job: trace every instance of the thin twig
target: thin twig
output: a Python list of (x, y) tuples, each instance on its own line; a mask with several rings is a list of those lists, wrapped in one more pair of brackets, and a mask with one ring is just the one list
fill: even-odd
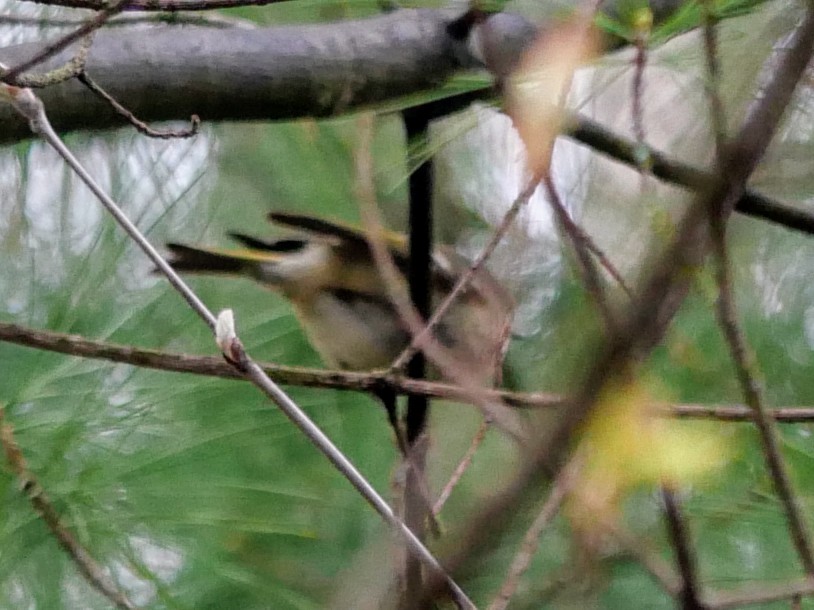
[(740, 590), (712, 593), (706, 596), (707, 605), (710, 610), (727, 610), (785, 600), (792, 600), (800, 596), (809, 596), (814, 595), (814, 578), (800, 579), (779, 585), (773, 582), (761, 583), (753, 583), (745, 586)]
[(707, 76), (706, 90), (709, 101), (714, 137), (716, 162), (720, 162), (726, 142), (726, 117), (719, 89), (720, 79), (720, 69), (718, 51), (715, 8), (713, 0), (704, 0), (700, 3), (702, 18), (705, 56), (706, 60)]
[[(725, 422), (753, 422), (756, 416), (749, 407), (741, 405), (700, 405), (686, 404), (667, 407), (663, 412), (677, 418), (704, 419)], [(767, 416), (779, 423), (802, 423), (814, 421), (814, 408), (804, 407), (787, 407), (771, 408), (766, 410)]]
[[(653, 19), (649, 8), (639, 9), (638, 13), (641, 17), (635, 25), (636, 31), (634, 43), (635, 47), (634, 64), (632, 87), (632, 100), (631, 111), (633, 126), (633, 130), (637, 146), (640, 153), (647, 151), (646, 140), (646, 134), (644, 124), (644, 113), (642, 103), (644, 95), (644, 75), (647, 62), (648, 40), (652, 23), (647, 23), (647, 17)], [(642, 155), (639, 160), (639, 170), (644, 174), (647, 168), (647, 155)]]
[(619, 271), (604, 252), (593, 239), (580, 225), (573, 223), (573, 229), (575, 238), (581, 241), (585, 246), (597, 259), (600, 264), (619, 286), (629, 299), (633, 300), (635, 297), (632, 289)]
[[(175, 25), (194, 25), (217, 28), (241, 28), (252, 29), (258, 27), (253, 22), (217, 14), (207, 15), (188, 15), (181, 13), (139, 15), (132, 13), (126, 13), (109, 19), (103, 27), (108, 28), (126, 26), (145, 23), (149, 24), (164, 23)], [(16, 15), (0, 15), (0, 25), (15, 25), (42, 28), (53, 28), (74, 27), (84, 25), (87, 20), (81, 19), (59, 19), (53, 18)]]
[(670, 562), (662, 558), (659, 552), (651, 548), (647, 542), (638, 539), (617, 520), (605, 518), (599, 524), (623, 547), (634, 556), (659, 585), (672, 597), (677, 597), (681, 589), (681, 578), (676, 572)]
[(392, 368), (398, 370), (419, 350), (426, 350), (429, 342), (432, 337), (432, 331), (449, 310), (461, 293), (470, 285), (479, 269), (482, 267), (511, 227), (519, 213), (528, 202), (538, 186), (540, 178), (536, 177), (529, 181), (528, 185), (523, 189), (514, 201), (500, 223), (483, 249), (470, 266), (458, 279), (451, 291), (438, 306), (420, 332), (414, 335), (410, 344), (396, 359), (393, 363)]
[[(360, 213), (373, 260), (381, 277), (388, 296), (402, 322), (414, 340), (428, 328), (412, 304), (402, 275), (396, 265), (392, 255), (382, 237), (384, 229), (378, 210), (373, 183), (372, 160), (368, 152), (360, 147), (356, 156), (357, 188), (357, 197), (360, 207)], [(468, 389), (469, 402), (477, 406), (494, 425), (520, 443), (525, 442), (525, 432), (513, 414), (502, 404), (483, 399), (487, 391), (482, 385), (483, 380), (471, 371), (429, 332), (420, 347), (430, 361), (447, 377), (453, 380), (458, 386)], [(369, 117), (361, 117), (360, 128), (366, 130), (371, 128)], [(391, 367), (391, 375), (398, 376), (400, 368)]]
[[(242, 375), (220, 357), (200, 356), (154, 350), (87, 339), (80, 336), (29, 328), (24, 326), (0, 322), (0, 341), (61, 354), (120, 363), (167, 372), (175, 372), (237, 380), (243, 379)], [(374, 394), (384, 388), (400, 394), (413, 394), (463, 402), (472, 402), (471, 389), (450, 384), (409, 379), (380, 372), (357, 372), (296, 367), (272, 363), (259, 364), (278, 384), (362, 392)], [(665, 416), (688, 419), (702, 419), (740, 423), (752, 422), (755, 414), (749, 407), (742, 405), (659, 404), (656, 412)], [(541, 409), (558, 408), (567, 404), (567, 398), (559, 394), (544, 392), (514, 392), (503, 390), (484, 389), (482, 398), (488, 401), (526, 409)], [(814, 421), (814, 407), (800, 406), (769, 408), (766, 414), (779, 423), (802, 423)]]
[[(200, 11), (251, 6), (261, 6), (288, 1), (289, 0), (126, 0), (121, 10), (132, 11), (146, 11), (167, 12), (171, 13), (181, 11)], [(105, 0), (29, 0), (36, 3), (94, 10), (104, 10), (107, 6)]]
[(449, 479), (442, 489), (432, 508), (433, 515), (439, 515), (449, 497), (454, 489), (457, 485), (472, 462), (477, 451), (484, 439), (489, 426), (488, 422), (485, 418), (479, 426), (466, 452), (454, 470)]
[(42, 73), (36, 73), (22, 74), (16, 78), (16, 84), (22, 87), (41, 88), (51, 86), (71, 79), (80, 74), (84, 69), (90, 49), (92, 45), (94, 32), (91, 32), (81, 39), (80, 46), (74, 57), (65, 64), (52, 70)]
[[(367, 115), (359, 118), (359, 140), (355, 156), (356, 178), (355, 183), (361, 215), (363, 219), (372, 256), (401, 320), (392, 320), (394, 324), (404, 321), (409, 329), (421, 325), (421, 316), (387, 248), (380, 237), (383, 231), (375, 190), (373, 175), (372, 141), (374, 128), (373, 115)], [(425, 472), (427, 442), (418, 442), (424, 427), (428, 397), (407, 397), (420, 403), (421, 417), (405, 423), (406, 439), (399, 439), (399, 444), (404, 447), (402, 455), (407, 465), (403, 493), (403, 517), (406, 525), (422, 540), (425, 529), (424, 524), (429, 518), (433, 532), (440, 532), (440, 528), (432, 512), (432, 503)], [(421, 566), (411, 555), (406, 558), (405, 583), (402, 593), (402, 605), (410, 606), (411, 591), (422, 590)], [(421, 366), (411, 371), (418, 379), (424, 376), (424, 364), (422, 360)], [(401, 428), (396, 420), (393, 427), (397, 437), (401, 435)], [(415, 418), (416, 414), (410, 412), (409, 407), (416, 408), (416, 402), (408, 405), (408, 416)]]
[[(596, 122), (578, 114), (572, 114), (567, 122), (571, 126), (564, 135), (635, 169), (639, 167), (642, 154), (635, 142), (615, 133)], [(753, 190), (745, 189), (737, 202), (735, 209), (739, 213), (771, 222), (792, 230), (799, 231), (810, 235), (814, 234), (814, 215), (802, 206), (790, 205), (771, 198)], [(717, 179), (715, 174), (675, 160), (650, 148), (647, 152), (650, 173), (655, 177), (665, 182), (685, 187), (694, 191), (706, 192), (715, 185)]]
[(615, 316), (599, 274), (590, 255), (590, 251), (582, 237), (586, 235), (579, 231), (562, 203), (557, 190), (549, 174), (542, 179), (558, 224), (570, 241), (577, 258), (577, 265), (585, 287), (601, 314), (608, 332), (613, 332), (616, 326)]
[(129, 0), (118, 0), (112, 4), (104, 6), (96, 16), (77, 29), (48, 45), (29, 59), (4, 71), (1, 78), (3, 82), (18, 86), (17, 78), (21, 74), (45, 61), (60, 52), (74, 42), (88, 35), (104, 25), (107, 20), (123, 10)]
[(0, 440), (7, 460), (20, 483), (20, 488), (38, 515), (46, 525), (63, 550), (67, 553), (85, 580), (119, 609), (132, 610), (136, 607), (107, 574), (105, 570), (80, 543), (70, 531), (53, 505), (42, 487), (33, 474), (29, 471), (24, 457), (14, 437), (13, 427), (5, 421), (4, 409), (0, 405)]
[(108, 103), (118, 114), (122, 116), (139, 132), (149, 137), (160, 139), (180, 139), (193, 137), (198, 134), (201, 122), (197, 114), (190, 117), (190, 127), (182, 130), (157, 130), (140, 120), (131, 112), (94, 81), (83, 69), (76, 75), (78, 80), (82, 83), (92, 92)]
[(498, 593), (489, 606), (489, 610), (505, 610), (513, 597), (539, 546), (541, 535), (557, 513), (572, 484), (578, 464), (574, 462), (564, 469), (552, 484), (549, 494), (531, 525), (525, 533), (520, 547), (513, 559)]
[(65, 145), (50, 125), (43, 104), (30, 89), (19, 89), (9, 86), (6, 91), (14, 108), (29, 121), (32, 131), (44, 139), (63, 159), (92, 192), (123, 229), (139, 246), (190, 306), (205, 322), (214, 333), (216, 325), (216, 319), (206, 306), (163, 258), (113, 200), (86, 170)]
[(682, 580), (682, 585), (680, 593), (680, 602), (683, 610), (700, 610), (706, 607), (701, 600), (701, 591), (696, 572), (697, 568), (686, 521), (682, 513), (679, 501), (670, 485), (665, 483), (662, 487), (662, 496), (665, 508), (665, 514), (669, 528), (670, 539), (676, 555), (676, 563), (678, 564)]
[(745, 401), (754, 413), (754, 421), (758, 429), (763, 447), (764, 457), (777, 493), (785, 510), (787, 522), (795, 547), (805, 570), (809, 575), (814, 576), (814, 557), (810, 532), (805, 522), (803, 506), (798, 495), (795, 491), (782, 456), (779, 435), (765, 407), (762, 388), (757, 379), (756, 366), (749, 347), (737, 321), (736, 307), (732, 288), (731, 273), (726, 244), (725, 226), (720, 216), (711, 218), (715, 261), (716, 280), (718, 286), (717, 315), (727, 343)]
[[(219, 357), (188, 355), (91, 340), (78, 336), (0, 322), (0, 341), (80, 357), (104, 360), (170, 372), (177, 372), (231, 379), (242, 379), (241, 375)], [(407, 395), (417, 395), (466, 402), (475, 402), (471, 388), (442, 383), (411, 379), (380, 371), (360, 372), (304, 368), (270, 363), (261, 363), (264, 370), (280, 384), (332, 389), (359, 391), (374, 394), (384, 389)], [(538, 392), (520, 393), (483, 388), (483, 397), (490, 402), (502, 402), (524, 408), (546, 408), (562, 405), (565, 399), (561, 395)], [(735, 412), (726, 416), (749, 421), (749, 411)], [(695, 417), (710, 416), (705, 411), (687, 415)]]
[[(356, 468), (332, 442), (308, 417), (263, 371), (243, 350), (239, 341), (235, 337), (232, 345), (240, 348), (236, 351), (239, 358), (231, 357), (230, 362), (264, 392), (354, 487), (384, 520), (406, 540), (411, 552), (417, 554), (436, 578), (441, 580), (459, 608), (475, 608), (474, 604), (444, 570), (440, 564), (425, 546), (395, 514), (387, 503)], [(198, 297), (184, 282), (78, 161), (53, 130), (49, 122), (42, 103), (30, 89), (19, 89), (7, 86), (3, 94), (29, 122), (33, 132), (39, 135), (60, 154), (63, 159), (97, 197), (107, 210), (165, 276), (214, 333), (221, 330), (218, 321)], [(218, 342), (222, 345), (221, 338), (217, 336)]]
[[(630, 375), (659, 343), (688, 292), (694, 275), (690, 270), (698, 268), (710, 250), (709, 210), (717, 205), (722, 219), (728, 217), (743, 194), (746, 182), (762, 157), (780, 123), (781, 118), (810, 59), (814, 45), (814, 7), (809, 6), (803, 19), (790, 38), (779, 59), (773, 56), (769, 61), (772, 67), (769, 85), (756, 97), (722, 163), (720, 180), (712, 188), (698, 196), (686, 213), (671, 244), (662, 252), (640, 291), (640, 296), (624, 318), (619, 332), (603, 346), (594, 362), (588, 367), (580, 388), (568, 409), (564, 409), (553, 430), (535, 449), (518, 474), (496, 498), (484, 504), (483, 509), (469, 520), (457, 546), (456, 555), (447, 564), (454, 571), (474, 560), (507, 526), (511, 507), (528, 494), (543, 476), (550, 476), (565, 464), (576, 433), (593, 412), (606, 388), (622, 375)], [(434, 597), (438, 594), (434, 588), (429, 594)]]

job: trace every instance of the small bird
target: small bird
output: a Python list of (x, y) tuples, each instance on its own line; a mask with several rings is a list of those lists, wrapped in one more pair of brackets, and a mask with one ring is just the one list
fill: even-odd
[[(289, 236), (270, 242), (235, 232), (229, 235), (245, 247), (238, 249), (196, 247), (174, 243), (166, 244), (172, 255), (169, 262), (177, 271), (250, 277), (282, 294), (290, 302), (303, 329), (327, 366), (351, 370), (370, 370), (388, 367), (409, 343), (411, 335), (389, 296), (386, 284), (376, 264), (367, 238), (364, 233), (349, 226), (305, 215), (275, 212), (269, 215), (270, 222), (293, 231)], [(511, 322), (514, 305), (510, 296), (488, 271), (478, 270), (468, 288), (462, 293), (434, 330), (437, 340), (451, 351), (456, 361), (483, 380), (491, 379), (497, 372)], [(432, 276), (433, 306), (437, 306), (469, 265), (447, 246), (434, 250)], [(403, 235), (388, 232), (384, 238), (399, 272), (405, 276), (408, 265), (407, 241)]]

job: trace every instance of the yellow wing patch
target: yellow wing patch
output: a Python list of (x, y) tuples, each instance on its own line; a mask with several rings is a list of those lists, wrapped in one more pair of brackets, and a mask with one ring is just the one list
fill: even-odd
[(229, 257), (235, 259), (256, 262), (275, 262), (283, 259), (286, 253), (281, 253), (243, 248), (232, 249), (226, 248), (205, 247), (197, 249), (206, 252)]

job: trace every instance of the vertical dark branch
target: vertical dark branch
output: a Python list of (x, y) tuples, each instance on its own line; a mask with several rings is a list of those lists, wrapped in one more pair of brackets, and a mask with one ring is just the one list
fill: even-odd
[[(411, 174), (409, 180), (409, 238), (410, 260), (408, 275), (410, 296), (419, 314), (425, 319), (429, 318), (431, 289), (430, 290), (433, 216), (432, 211), (432, 162), (428, 160), (419, 165)], [(420, 397), (409, 397), (406, 418), (406, 431), (408, 444), (412, 445), (424, 429), (428, 406), (426, 398)], [(419, 109), (404, 112), (405, 129), (409, 145), (425, 139), (427, 135), (428, 119), (426, 114), (421, 113)], [(419, 351), (408, 364), (408, 376), (415, 378), (424, 378), (426, 365), (424, 355)]]
[[(409, 178), (409, 240), (410, 260), (408, 274), (410, 296), (420, 316), (425, 320), (429, 318), (431, 303), (431, 271), (433, 222), (432, 205), (432, 163), (427, 159), (414, 169)], [(421, 495), (426, 445), (418, 442), (425, 430), (429, 407), (428, 397), (408, 396), (405, 420), (405, 431), (410, 458), (405, 489), (404, 510), (404, 521), (420, 538), (424, 536), (427, 507)], [(407, 556), (405, 590), (402, 600), (402, 609), (411, 610), (420, 606), (420, 593), (423, 589), (421, 565), (413, 556)], [(409, 151), (411, 146), (426, 139), (430, 116), (419, 108), (403, 112)], [(408, 363), (407, 373), (411, 378), (423, 379), (426, 374), (426, 358), (420, 350)]]

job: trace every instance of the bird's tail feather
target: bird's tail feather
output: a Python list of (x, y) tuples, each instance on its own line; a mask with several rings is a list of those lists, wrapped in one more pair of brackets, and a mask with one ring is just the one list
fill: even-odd
[(253, 261), (236, 253), (229, 253), (193, 247), (175, 243), (168, 243), (167, 247), (172, 254), (168, 261), (175, 270), (184, 272), (240, 274), (248, 270)]

